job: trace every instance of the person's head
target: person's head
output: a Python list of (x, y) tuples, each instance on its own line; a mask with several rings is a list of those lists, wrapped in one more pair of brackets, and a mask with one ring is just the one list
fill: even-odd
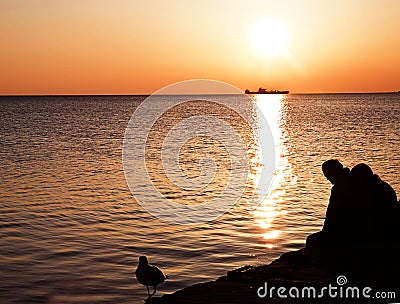
[(353, 167), (351, 171), (351, 176), (356, 180), (362, 181), (373, 177), (373, 172), (371, 168), (367, 165), (363, 163), (360, 163)]
[(342, 164), (336, 159), (330, 159), (332, 160), (325, 161), (322, 165), (322, 170), (326, 178), (333, 184), (337, 183), (342, 177), (344, 173), (344, 169)]

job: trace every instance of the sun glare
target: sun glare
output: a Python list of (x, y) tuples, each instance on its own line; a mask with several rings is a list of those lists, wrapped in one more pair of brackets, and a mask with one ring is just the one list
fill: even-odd
[(250, 30), (250, 40), (252, 48), (257, 54), (263, 56), (268, 57), (287, 56), (288, 54), (289, 33), (287, 28), (285, 24), (281, 21), (276, 19), (263, 19), (253, 24)]

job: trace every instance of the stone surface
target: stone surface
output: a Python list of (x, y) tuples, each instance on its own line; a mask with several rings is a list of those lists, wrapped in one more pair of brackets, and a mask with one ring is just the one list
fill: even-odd
[[(268, 265), (254, 267), (249, 265), (228, 272), (226, 276), (221, 277), (214, 281), (193, 285), (173, 293), (149, 299), (148, 303), (276, 303), (381, 303), (383, 300), (367, 299), (362, 296), (357, 300), (350, 296), (346, 298), (345, 293), (347, 287), (357, 287), (360, 293), (367, 287), (373, 289), (367, 294), (374, 295), (376, 291), (395, 292), (397, 298), (383, 301), (384, 303), (391, 303), (400, 302), (400, 261), (398, 257), (398, 248), (385, 249), (379, 248), (365, 248), (349, 252), (328, 250), (324, 252), (305, 249), (286, 253)], [(342, 284), (343, 292), (342, 298), (339, 294), (334, 298), (330, 297), (326, 288), (322, 298), (318, 298), (322, 288), (330, 286), (340, 288), (337, 282), (338, 276), (345, 276), (348, 283)], [(315, 300), (312, 292), (309, 296), (307, 289), (304, 289), (305, 297), (294, 298), (287, 294), (290, 288), (296, 296), (296, 289), (301, 293), (304, 287), (314, 287), (317, 293)], [(271, 298), (269, 293), (262, 299), (257, 294), (257, 290), (262, 287), (259, 293), (263, 294), (265, 290), (265, 283), (267, 283), (267, 291), (271, 293), (271, 287), (275, 287)], [(284, 293), (288, 298), (282, 298), (277, 295), (277, 290), (280, 286), (286, 288)]]

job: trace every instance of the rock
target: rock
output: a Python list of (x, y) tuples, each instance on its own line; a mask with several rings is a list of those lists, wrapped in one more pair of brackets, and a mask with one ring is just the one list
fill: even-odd
[[(358, 300), (351, 298), (344, 298), (347, 287), (356, 288), (362, 293), (364, 288), (371, 288), (369, 295), (375, 294), (375, 291), (394, 292), (396, 297), (391, 299), (385, 303), (400, 301), (400, 261), (397, 257), (397, 251), (378, 249), (362, 253), (352, 252), (317, 252), (304, 248), (299, 250), (286, 253), (268, 265), (254, 267), (249, 265), (228, 272), (226, 276), (221, 277), (214, 281), (193, 285), (173, 293), (149, 299), (148, 303), (191, 303), (195, 304), (200, 303), (325, 303), (339, 303), (343, 301), (347, 303), (367, 303), (374, 302), (371, 298), (367, 299), (361, 294)], [(344, 294), (343, 298), (331, 297), (326, 288), (321, 298), (317, 298), (319, 292), (320, 294), (323, 287), (328, 288), (329, 284), (337, 289), (341, 286)], [(305, 296), (295, 299), (287, 294), (291, 288), (300, 292), (304, 289)], [(285, 288), (288, 298), (282, 298), (276, 293), (279, 287)], [(272, 297), (268, 294), (263, 298), (258, 295), (257, 290), (263, 295), (266, 283), (269, 294), (273, 286)], [(308, 291), (311, 287), (316, 290), (315, 300), (312, 293), (307, 299)], [(349, 295), (353, 292), (349, 289)]]

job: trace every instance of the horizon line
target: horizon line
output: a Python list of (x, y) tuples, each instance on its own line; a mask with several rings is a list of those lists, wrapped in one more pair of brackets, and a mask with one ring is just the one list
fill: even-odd
[[(98, 94), (85, 93), (75, 94), (66, 93), (54, 94), (46, 94), (48, 93), (40, 94), (0, 94), (0, 97), (44, 97), (49, 96), (47, 97), (80, 96), (148, 96), (155, 95), (166, 96), (170, 95), (172, 96), (177, 95), (175, 96), (183, 95), (181, 96), (188, 95), (241, 95), (241, 94), (245, 95), (244, 90), (243, 93), (192, 93), (165, 94), (132, 93), (126, 94), (128, 93), (106, 94), (102, 93)], [(385, 94), (400, 93), (400, 91), (367, 91), (363, 92), (297, 92), (286, 94), (275, 94), (278, 95), (309, 95), (316, 94), (314, 95), (321, 94)], [(257, 93), (252, 95), (258, 95)]]

